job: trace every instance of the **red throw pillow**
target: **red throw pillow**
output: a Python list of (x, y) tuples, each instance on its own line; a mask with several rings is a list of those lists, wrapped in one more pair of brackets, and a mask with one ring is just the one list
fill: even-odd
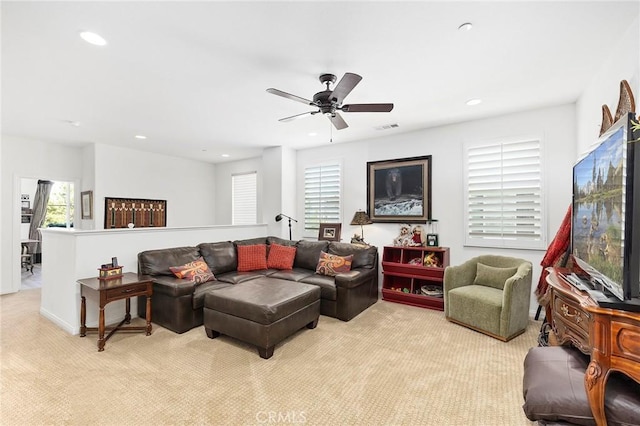
[(270, 244), (269, 255), (268, 253), (267, 264), (268, 268), (283, 270), (292, 270), (295, 258), (296, 252), (296, 246), (285, 246), (277, 244)]
[(350, 271), (353, 257), (353, 255), (341, 256), (331, 254), (321, 251), (321, 253), (317, 267), (316, 272), (318, 274), (330, 276), (334, 276), (340, 273), (345, 273)]
[(215, 277), (202, 257), (201, 257), (194, 261), (181, 266), (170, 267), (169, 269), (173, 272), (176, 277), (187, 280), (187, 279), (191, 282), (198, 283), (202, 283), (215, 280)]
[(238, 263), (237, 271), (242, 272), (267, 269), (266, 244), (259, 244), (257, 245), (237, 245)]

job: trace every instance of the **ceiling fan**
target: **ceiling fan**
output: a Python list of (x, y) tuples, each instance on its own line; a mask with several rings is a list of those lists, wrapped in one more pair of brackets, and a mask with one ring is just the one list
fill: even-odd
[(357, 104), (350, 104), (342, 105), (344, 99), (363, 78), (355, 73), (346, 73), (332, 91), (329, 85), (336, 82), (336, 76), (332, 74), (323, 74), (318, 77), (322, 84), (326, 84), (326, 90), (316, 93), (313, 97), (313, 101), (272, 88), (267, 89), (267, 92), (276, 95), (319, 108), (317, 110), (311, 111), (280, 119), (281, 123), (321, 113), (327, 116), (336, 129), (340, 130), (349, 127), (338, 112), (390, 112), (394, 107), (393, 103)]

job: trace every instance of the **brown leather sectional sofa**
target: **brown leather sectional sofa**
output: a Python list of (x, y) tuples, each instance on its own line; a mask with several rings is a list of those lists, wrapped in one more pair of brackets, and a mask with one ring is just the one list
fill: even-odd
[[(345, 243), (321, 241), (292, 241), (270, 236), (261, 238), (200, 244), (195, 247), (180, 247), (145, 251), (138, 254), (138, 273), (153, 279), (152, 322), (178, 333), (182, 333), (203, 324), (204, 295), (211, 291), (238, 284), (261, 277), (269, 277), (316, 285), (321, 289), (320, 314), (348, 321), (373, 304), (378, 300), (378, 253), (376, 247), (362, 247)], [(296, 246), (296, 254), (292, 271), (269, 269), (238, 273), (237, 245), (272, 244)], [(200, 284), (188, 283), (175, 277), (169, 268), (197, 260), (199, 256), (203, 258), (217, 279)], [(321, 251), (342, 256), (353, 254), (351, 272), (339, 274), (334, 277), (316, 274), (316, 268)], [(146, 313), (145, 298), (138, 298), (138, 315), (144, 319)]]

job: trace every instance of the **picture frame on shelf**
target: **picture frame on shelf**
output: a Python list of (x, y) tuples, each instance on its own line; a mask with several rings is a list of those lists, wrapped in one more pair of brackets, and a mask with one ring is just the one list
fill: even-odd
[(93, 219), (93, 191), (82, 191), (81, 194), (81, 217), (84, 221), (84, 219)]
[(320, 224), (318, 240), (321, 241), (334, 241), (339, 242), (341, 238), (341, 223), (322, 223)]
[(367, 178), (368, 214), (372, 222), (401, 223), (426, 223), (431, 216), (431, 178), (432, 156), (425, 156), (379, 161), (367, 162)]

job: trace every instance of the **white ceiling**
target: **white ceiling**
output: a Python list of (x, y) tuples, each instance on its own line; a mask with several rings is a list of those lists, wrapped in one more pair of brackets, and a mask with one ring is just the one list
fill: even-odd
[[(296, 149), (329, 144), (331, 123), (321, 114), (283, 124), (277, 119), (312, 110), (303, 104), (266, 93), (270, 86), (308, 99), (325, 88), (318, 80), (319, 74), (329, 72), (341, 77), (346, 71), (360, 74), (363, 78), (344, 103), (394, 102), (392, 113), (342, 113), (350, 128), (333, 132), (333, 143), (361, 140), (528, 109), (575, 101), (597, 70), (600, 61), (639, 15), (638, 1), (504, 2), (343, 2), (2, 2), (2, 134), (63, 143), (102, 143), (215, 162), (258, 156), (263, 148), (282, 145)], [(83, 29), (99, 33), (109, 44), (99, 48), (82, 41), (77, 34)], [(464, 103), (471, 98), (481, 98), (484, 102), (471, 108)], [(475, 24), (470, 32), (457, 30), (465, 21)], [(384, 131), (374, 128), (394, 123), (400, 127)], [(147, 135), (146, 141), (133, 138), (137, 134)]]

